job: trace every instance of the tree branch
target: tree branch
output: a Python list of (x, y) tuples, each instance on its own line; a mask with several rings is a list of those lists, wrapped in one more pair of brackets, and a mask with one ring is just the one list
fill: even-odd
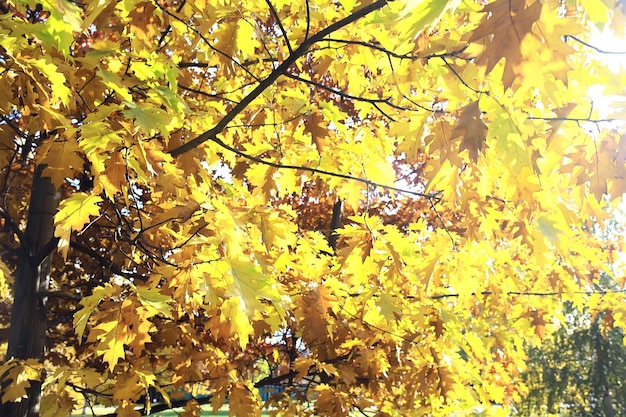
[[(286, 76), (295, 80), (329, 92), (343, 98), (355, 101), (358, 101), (371, 104), (374, 107), (386, 117), (393, 121), (394, 119), (383, 111), (379, 106), (383, 104), (398, 110), (409, 111), (417, 111), (419, 110), (398, 105), (391, 102), (389, 98), (370, 98), (350, 95), (336, 88), (330, 87), (315, 81), (306, 79), (299, 76), (287, 73)], [(432, 111), (428, 107), (413, 103), (415, 105), (421, 110)]]
[(70, 245), (71, 247), (89, 256), (95, 260), (101, 267), (110, 271), (113, 273), (126, 278), (137, 280), (144, 282), (147, 282), (147, 277), (143, 275), (122, 270), (119, 266), (109, 261), (103, 257), (98, 254), (97, 252), (78, 243), (71, 240)]
[(293, 53), (293, 50), (291, 44), (287, 35), (287, 33), (284, 28), (276, 10), (270, 0), (265, 0), (270, 10), (272, 15), (276, 21), (276, 23), (281, 31), (282, 36), (288, 49), (290, 53)]
[[(164, 42), (166, 37), (167, 36), (171, 33), (172, 27), (169, 23), (167, 26), (162, 32), (157, 43), (157, 49), (160, 49)], [(186, 2), (186, 0), (182, 0), (177, 8), (176, 12), (180, 12), (184, 6)]]
[(585, 122), (597, 124), (600, 123), (613, 123), (619, 120), (611, 118), (601, 119), (582, 118), (560, 117), (546, 117), (528, 116), (528, 120), (558, 121), (574, 122), (578, 123)]
[[(510, 291), (505, 293), (506, 295), (511, 296), (533, 296), (542, 297), (561, 296), (564, 292), (532, 292), (514, 291)], [(589, 291), (578, 291), (574, 292), (574, 294), (591, 296), (589, 295), (598, 295), (617, 294), (626, 293), (626, 289), (624, 290), (611, 290)], [(440, 294), (429, 297), (434, 300), (442, 299), (447, 298), (456, 298), (461, 296), (461, 294), (455, 293), (450, 293), (446, 294)], [(470, 296), (476, 296), (480, 295), (484, 296), (493, 294), (493, 291), (483, 291), (476, 293), (471, 293)]]
[(571, 39), (585, 46), (594, 50), (599, 53), (603, 54), (620, 55), (626, 55), (626, 51), (608, 51), (601, 49), (586, 42), (572, 35), (565, 35), (563, 39), (567, 43), (568, 39)]
[(37, 294), (41, 297), (45, 297), (61, 299), (71, 301), (78, 301), (82, 300), (83, 297), (79, 294), (73, 294), (65, 292), (57, 291), (48, 291), (44, 292), (40, 292)]
[(236, 105), (211, 129), (203, 133), (194, 139), (180, 146), (169, 151), (174, 158), (194, 149), (210, 139), (226, 149), (227, 145), (217, 137), (235, 117), (243, 111), (260, 95), (268, 88), (295, 63), (297, 59), (304, 55), (309, 49), (313, 45), (332, 33), (383, 7), (387, 4), (387, 0), (379, 0), (332, 24), (309, 38), (305, 39), (299, 47), (295, 50), (275, 69), (264, 79), (240, 102)]
[(312, 167), (304, 166), (283, 164), (270, 161), (251, 155), (245, 153), (229, 145), (218, 139), (213, 139), (213, 141), (223, 148), (235, 154), (248, 160), (278, 169), (289, 169), (299, 171), (303, 171), (321, 175), (345, 179), (357, 182), (376, 188), (380, 188), (409, 195), (426, 198), (432, 201), (438, 202), (442, 199), (437, 193), (429, 194), (405, 189), (388, 185), (382, 184), (363, 178), (341, 173), (329, 171)]
[(426, 59), (452, 57), (460, 58), (464, 60), (469, 60), (472, 58), (464, 58), (459, 55), (466, 50), (470, 45), (466, 45), (454, 50), (447, 52), (438, 53), (422, 56), (418, 54), (409, 54), (411, 53), (402, 54), (392, 51), (384, 47), (380, 44), (376, 42), (370, 42), (355, 40), (332, 38), (325, 38), (324, 42), (341, 43), (348, 45), (355, 45), (364, 47), (384, 53), (389, 57), (401, 60), (409, 60), (413, 61), (419, 59)]

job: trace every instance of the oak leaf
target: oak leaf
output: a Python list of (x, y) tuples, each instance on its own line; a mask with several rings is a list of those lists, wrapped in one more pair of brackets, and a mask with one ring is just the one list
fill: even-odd
[(517, 68), (526, 60), (530, 58), (522, 55), (522, 43), (526, 36), (533, 36), (532, 29), (535, 22), (540, 18), (542, 9), (542, 2), (537, 0), (498, 0), (485, 6), (482, 12), (486, 13), (485, 19), (471, 34), (469, 42), (483, 41), (487, 49), (476, 60), (476, 64), (485, 67), (486, 73), (490, 73), (498, 62), (503, 58), (506, 59), (503, 80), (504, 87), (511, 87), (518, 73)]

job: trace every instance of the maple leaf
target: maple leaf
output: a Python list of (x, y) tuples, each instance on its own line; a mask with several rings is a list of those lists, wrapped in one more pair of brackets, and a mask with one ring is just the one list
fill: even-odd
[(220, 309), (222, 318), (230, 323), (230, 335), (236, 335), (240, 346), (243, 350), (248, 343), (250, 336), (255, 332), (246, 313), (246, 306), (242, 300), (234, 297), (235, 298), (230, 298), (224, 301)]
[(74, 314), (73, 323), (75, 330), (81, 341), (89, 318), (99, 303), (104, 299), (112, 296), (118, 293), (120, 289), (108, 284), (102, 287), (98, 287), (94, 289), (91, 295), (82, 298), (80, 303), (83, 307)]
[(172, 317), (171, 307), (168, 303), (172, 302), (172, 300), (169, 296), (162, 294), (158, 288), (147, 288), (141, 286), (133, 288), (136, 290), (139, 301), (148, 312), (151, 315), (161, 314), (166, 317)]
[(569, 103), (559, 108), (554, 110), (556, 117), (555, 119), (549, 122), (549, 124), (551, 127), (551, 134), (546, 138), (547, 145), (551, 145), (550, 144), (554, 138), (558, 137), (558, 133), (560, 128), (566, 120), (570, 113), (576, 108), (576, 104), (572, 103)]
[(79, 149), (78, 143), (74, 137), (56, 137), (49, 139), (43, 143), (37, 155), (37, 162), (45, 166), (43, 175), (51, 178), (53, 184), (58, 188), (65, 182), (66, 178), (73, 177), (73, 172), (83, 166), (84, 162), (78, 153)]
[(277, 172), (276, 168), (257, 164), (249, 168), (248, 173), (250, 176), (250, 182), (255, 188), (255, 194), (256, 194), (266, 199), (273, 195), (278, 186), (274, 178)]
[(545, 319), (545, 312), (541, 310), (533, 309), (527, 313), (528, 316), (531, 320), (531, 324), (534, 328), (537, 335), (542, 339), (544, 339), (546, 335), (546, 327), (547, 323)]
[(377, 303), (381, 313), (387, 322), (391, 323), (397, 320), (401, 314), (401, 308), (397, 307), (395, 298), (390, 294), (384, 293), (381, 294)]
[(169, 130), (167, 126), (171, 119), (163, 109), (146, 106), (140, 106), (130, 102), (125, 102), (127, 109), (123, 111), (128, 117), (134, 119), (137, 126), (147, 133), (151, 133), (155, 130), (161, 132), (168, 132)]
[(200, 417), (202, 412), (202, 409), (196, 400), (192, 400), (187, 402), (183, 408), (183, 412), (178, 414), (180, 415), (178, 416), (185, 417)]
[(478, 160), (478, 155), (485, 143), (488, 129), (482, 119), (482, 115), (477, 100), (461, 108), (458, 121), (451, 134), (454, 137), (462, 137), (459, 151), (468, 150), (470, 158), (475, 162)]
[(108, 369), (112, 372), (119, 360), (125, 358), (125, 344), (126, 338), (124, 326), (119, 326), (114, 322), (109, 322), (107, 323), (102, 323), (95, 328), (104, 331), (104, 334), (100, 334), (98, 338), (100, 341), (99, 347), (96, 351), (97, 355), (102, 355), (103, 360), (108, 363)]
[(3, 385), (7, 387), (3, 389), (1, 399), (2, 403), (18, 401), (26, 397), (26, 391), (30, 386), (32, 381), (41, 381), (42, 376), (41, 372), (43, 368), (42, 364), (37, 359), (28, 359), (24, 361), (13, 358), (0, 365), (0, 373)]
[(124, 196), (128, 187), (127, 175), (128, 171), (126, 162), (120, 152), (116, 152), (114, 155), (107, 159), (102, 163), (94, 162), (95, 175), (94, 182), (94, 192), (104, 191), (106, 196), (111, 199), (114, 199), (115, 195), (121, 192)]
[(486, 50), (476, 58), (476, 64), (485, 67), (486, 73), (490, 73), (498, 62), (505, 57), (505, 67), (502, 81), (505, 87), (511, 87), (523, 62), (531, 58), (522, 54), (522, 43), (526, 36), (534, 36), (532, 32), (533, 24), (540, 18), (542, 9), (542, 2), (535, 0), (498, 0), (487, 5), (483, 10), (487, 15), (481, 24), (470, 35), (469, 42), (483, 41), (486, 45)]
[(559, 236), (564, 232), (558, 228), (556, 220), (550, 218), (546, 216), (543, 216), (537, 219), (537, 226), (539, 230), (542, 234), (548, 241), (553, 243), (559, 241)]
[(236, 382), (231, 388), (229, 398), (229, 409), (230, 407), (229, 415), (232, 416), (261, 417), (261, 410), (259, 403), (258, 391), (251, 386), (251, 384), (246, 384), (242, 382)]
[(59, 238), (58, 248), (65, 258), (69, 247), (70, 237), (72, 231), (78, 231), (82, 230), (85, 224), (89, 223), (90, 217), (97, 216), (100, 212), (100, 208), (99, 203), (103, 202), (102, 198), (96, 195), (89, 195), (83, 192), (79, 192), (62, 201), (60, 205), (59, 210), (54, 216), (55, 228), (55, 236)]
[(317, 112), (310, 112), (305, 115), (303, 119), (304, 121), (304, 130), (309, 133), (314, 144), (320, 155), (324, 155), (331, 144), (329, 133), (330, 133), (323, 123), (324, 121)]
[(44, 77), (48, 79), (55, 94), (64, 105), (68, 105), (69, 103), (71, 92), (69, 88), (65, 84), (66, 80), (64, 75), (60, 72), (55, 64), (50, 61), (48, 56), (48, 60), (44, 59), (40, 59), (32, 61), (32, 65), (40, 71)]
[(237, 259), (231, 259), (229, 262), (234, 285), (227, 293), (236, 296), (240, 298), (244, 311), (251, 316), (256, 311), (263, 311), (265, 308), (259, 299), (271, 301), (276, 308), (282, 311), (281, 300), (280, 296), (276, 289), (272, 286), (273, 282), (270, 277), (266, 276), (253, 265)]

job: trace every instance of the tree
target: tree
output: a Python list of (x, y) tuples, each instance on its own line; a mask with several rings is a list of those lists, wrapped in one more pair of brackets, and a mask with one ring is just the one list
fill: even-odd
[(604, 314), (598, 314), (594, 316), (573, 310), (569, 314), (576, 324), (570, 323), (571, 329), (561, 328), (542, 349), (534, 348), (529, 352), (528, 371), (523, 375), (529, 391), (517, 407), (520, 415), (600, 416), (607, 417), (622, 415), (626, 408), (626, 395), (623, 385), (626, 376), (626, 372), (621, 359), (624, 354), (623, 329), (611, 328), (611, 317)]
[[(621, 198), (625, 189), (623, 132), (616, 122), (623, 110), (619, 103), (600, 110), (590, 96), (591, 87), (601, 85), (606, 96), (623, 93), (624, 72), (602, 65), (591, 36), (598, 26), (620, 34), (623, 6), (594, 1), (497, 0), (483, 6), (477, 2), (330, 1), (86, 1), (2, 2), (0, 165), (2, 169), (2, 316), (8, 332), (7, 357), (0, 371), (5, 415), (64, 416), (85, 399), (115, 406), (118, 416), (133, 416), (183, 404), (187, 415), (195, 415), (203, 402), (218, 408), (228, 399), (232, 416), (259, 415), (263, 406), (283, 415), (414, 414), (446, 415), (462, 410), (502, 413), (519, 397), (518, 384), (525, 357), (523, 340), (537, 343), (548, 334), (564, 300), (585, 304), (609, 255), (583, 225), (605, 219), (604, 207)], [(623, 326), (623, 294), (619, 290), (601, 296), (603, 307)], [(258, 389), (273, 386), (278, 392), (262, 402)], [(155, 391), (165, 398), (163, 404), (150, 404)]]
[[(519, 415), (599, 416), (608, 417), (623, 415), (626, 411), (626, 391), (624, 387), (626, 372), (622, 359), (626, 352), (623, 329), (614, 327), (613, 311), (602, 311), (603, 304), (591, 298), (586, 305), (565, 304), (562, 317), (558, 319), (564, 323), (542, 346), (530, 348), (527, 369), (522, 376), (529, 391), (515, 407)], [(604, 251), (613, 252), (624, 234), (623, 214), (621, 210), (612, 214), (610, 220), (604, 222), (604, 228), (593, 227), (589, 228), (604, 241)], [(614, 258), (615, 264), (607, 266), (612, 274), (602, 273), (595, 287), (597, 293), (623, 290), (623, 284), (613, 282), (614, 271), (623, 267), (620, 260)]]

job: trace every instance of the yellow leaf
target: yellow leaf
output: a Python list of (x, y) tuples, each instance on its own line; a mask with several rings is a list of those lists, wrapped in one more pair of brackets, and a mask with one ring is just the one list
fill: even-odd
[(48, 139), (42, 145), (37, 154), (37, 162), (45, 166), (43, 173), (44, 176), (50, 177), (55, 187), (59, 188), (65, 181), (67, 177), (72, 178), (75, 172), (82, 168), (84, 163), (83, 159), (78, 155), (79, 148), (78, 143), (73, 136), (67, 134), (67, 137), (60, 136)]
[(187, 402), (183, 408), (183, 412), (178, 415), (181, 417), (200, 417), (202, 413), (202, 409), (196, 400), (191, 400)]
[(126, 176), (128, 172), (128, 168), (125, 161), (120, 152), (115, 152), (114, 155), (109, 158), (102, 164), (93, 163), (95, 170), (94, 189), (94, 193), (104, 190), (105, 194), (109, 199), (114, 200), (117, 193), (122, 193), (126, 198), (128, 183)]
[(21, 360), (12, 358), (0, 366), (0, 374), (3, 390), (1, 399), (2, 403), (18, 401), (26, 397), (26, 391), (30, 386), (32, 381), (41, 381), (41, 373), (44, 366), (36, 359)]
[(102, 356), (104, 360), (109, 364), (108, 368), (112, 372), (119, 360), (125, 358), (125, 354), (124, 341), (120, 339), (124, 337), (123, 332), (118, 325), (114, 322), (110, 322), (106, 324), (111, 324), (113, 328), (103, 336), (99, 336), (99, 338), (104, 339), (101, 344), (99, 349), (95, 350), (97, 354)]
[(225, 300), (220, 309), (221, 311), (221, 318), (226, 321), (227, 320), (230, 324), (230, 334), (237, 336), (240, 345), (242, 349), (248, 344), (249, 338), (254, 332), (254, 330), (245, 311), (245, 307), (239, 298), (234, 297)]
[(92, 295), (82, 298), (80, 302), (83, 307), (74, 314), (73, 323), (76, 333), (81, 340), (89, 318), (99, 303), (104, 299), (112, 296), (120, 291), (121, 288), (107, 284), (102, 287), (98, 287), (94, 289)]
[(252, 387), (250, 383), (236, 382), (231, 388), (229, 398), (230, 416), (245, 417), (260, 417), (261, 415), (260, 398), (256, 389)]
[(255, 31), (253, 26), (249, 21), (245, 19), (238, 20), (237, 27), (236, 44), (244, 57), (251, 56), (255, 55), (255, 49), (256, 45), (255, 38)]
[(228, 294), (239, 297), (241, 301), (243, 310), (251, 317), (255, 311), (263, 311), (266, 307), (259, 301), (263, 299), (271, 301), (276, 309), (282, 312), (281, 300), (280, 295), (277, 290), (273, 285), (273, 280), (258, 270), (258, 268), (248, 262), (235, 259), (231, 259), (229, 262), (233, 279), (233, 285)]
[(57, 97), (64, 105), (68, 105), (70, 100), (71, 91), (66, 85), (66, 79), (62, 72), (58, 70), (57, 66), (49, 60), (43, 59), (37, 59), (32, 62), (33, 66), (37, 68), (45, 78), (49, 81), (54, 93)]
[(80, 231), (90, 220), (90, 216), (97, 216), (100, 211), (99, 203), (103, 201), (101, 197), (94, 195), (89, 195), (83, 192), (79, 192), (62, 201), (59, 206), (59, 211), (54, 215), (55, 227), (55, 236), (59, 238), (59, 242), (58, 247), (65, 258), (69, 247), (70, 237), (72, 231)]

